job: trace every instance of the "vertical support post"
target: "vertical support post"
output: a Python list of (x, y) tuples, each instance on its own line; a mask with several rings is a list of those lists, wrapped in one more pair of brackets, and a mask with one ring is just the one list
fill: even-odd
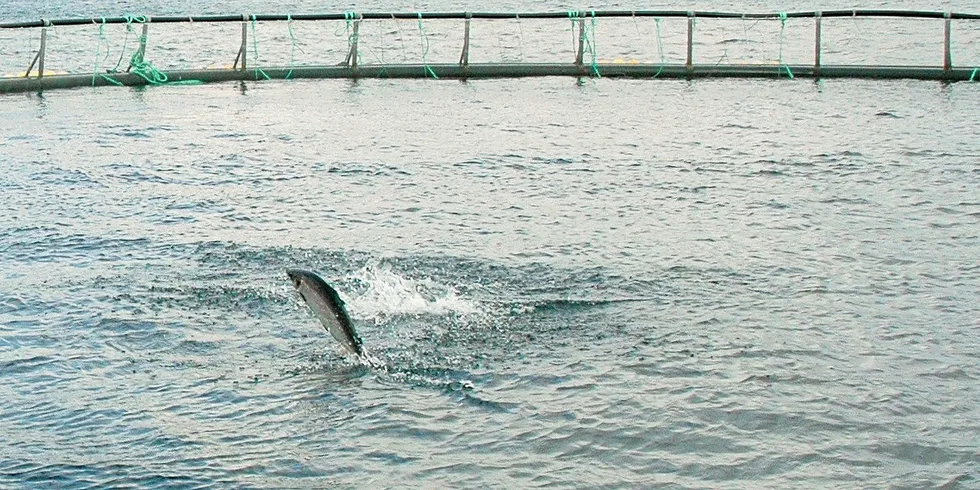
[(577, 21), (579, 25), (578, 45), (577, 49), (575, 65), (582, 66), (584, 61), (584, 47), (586, 39), (585, 26), (584, 19), (579, 18)]
[(357, 69), (358, 46), (359, 36), (359, 26), (362, 18), (357, 18), (353, 23), (351, 38), (351, 46), (346, 60), (349, 67), (353, 70)]
[(145, 54), (148, 36), (148, 23), (144, 23), (141, 30), (141, 34), (139, 40), (140, 45), (138, 51), (139, 55), (138, 56), (141, 61), (145, 58)]
[(944, 57), (943, 68), (944, 72), (950, 72), (952, 68), (951, 45), (951, 13), (946, 11), (945, 16), (944, 45)]
[(243, 14), (242, 32), (241, 55), (241, 69), (243, 72), (246, 70), (247, 62), (247, 39), (248, 35), (247, 26), (248, 28), (247, 20), (247, 16)]
[(822, 12), (818, 10), (815, 14), (815, 37), (814, 60), (814, 76), (820, 76), (821, 60), (821, 34)]
[(242, 14), (242, 27), (240, 48), (232, 67), (233, 70), (237, 69), (240, 59), (241, 63), (241, 71), (246, 71), (247, 43), (247, 14)]
[(688, 24), (687, 47), (687, 54), (686, 67), (689, 72), (693, 72), (693, 42), (695, 22), (695, 15), (693, 11), (688, 11)]
[[(38, 56), (38, 78), (43, 78), (44, 72), (44, 64), (46, 45), (46, 35), (47, 27), (43, 27), (41, 33), (41, 38), (39, 51)], [(48, 24), (48, 21), (45, 21), (45, 24)]]
[(131, 60), (129, 65), (126, 70), (128, 73), (133, 67), (133, 61), (143, 62), (145, 54), (148, 32), (148, 26), (149, 18), (147, 18), (143, 24), (139, 41), (139, 47)]
[(468, 12), (465, 15), (464, 39), (462, 51), (459, 62), (463, 66), (468, 66), (469, 58), (470, 31), (471, 27), (471, 22), (472, 14)]

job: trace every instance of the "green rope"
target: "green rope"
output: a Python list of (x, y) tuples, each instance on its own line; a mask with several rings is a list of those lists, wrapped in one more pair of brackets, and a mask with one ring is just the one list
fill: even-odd
[[(160, 71), (149, 62), (145, 61), (145, 49), (147, 37), (141, 33), (139, 38), (140, 46), (130, 58), (130, 66), (129, 71), (139, 76), (147, 81), (150, 85), (161, 85), (168, 82), (168, 76), (164, 73)], [(146, 18), (142, 16), (134, 17), (127, 16), (127, 24), (134, 20), (139, 23), (145, 23)]]
[(433, 70), (428, 66), (427, 61), (427, 54), (429, 50), (429, 42), (426, 34), (423, 28), (422, 19), (422, 13), (420, 12), (416, 15), (418, 15), (418, 26), (421, 36), (421, 40), (423, 52), (422, 55), (423, 65), (427, 73), (435, 79), (439, 78)]
[[(123, 86), (124, 84), (115, 79), (108, 75), (99, 72), (98, 76), (112, 84), (118, 86)], [(94, 88), (95, 84), (96, 77), (94, 74), (93, 77), (92, 85)]]
[[(599, 73), (597, 60), (595, 35), (596, 21), (595, 11), (591, 11), (591, 25), (584, 28), (583, 35), (583, 39), (577, 39), (577, 35), (575, 29), (577, 22), (584, 22), (583, 12), (573, 11), (568, 11), (567, 13), (571, 22), (573, 42), (573, 47), (577, 47), (578, 42), (584, 42), (583, 52), (588, 51), (591, 58), (590, 66), (595, 77), (601, 78), (601, 74)], [(576, 51), (576, 59), (578, 53)]]
[[(98, 72), (101, 66), (109, 56), (109, 47), (104, 32), (105, 22), (105, 18), (103, 17), (98, 29), (98, 38), (95, 55), (95, 64), (93, 69), (93, 73)], [(100, 56), (104, 45), (106, 48), (106, 54), (100, 61)]]
[[(95, 65), (93, 69), (92, 84), (93, 88), (96, 84), (96, 81), (99, 76), (113, 84), (121, 87), (123, 84), (117, 80), (101, 72), (101, 65), (108, 59), (110, 51), (110, 47), (108, 42), (104, 33), (105, 19), (103, 16), (102, 22), (99, 26), (99, 39), (96, 48), (96, 58)], [(101, 51), (103, 46), (105, 47), (105, 56), (100, 60)]]
[[(353, 46), (358, 42), (359, 34), (355, 34), (353, 30), (353, 23), (356, 19), (356, 13), (352, 11), (350, 12), (345, 12), (345, 24), (346, 22), (345, 32), (347, 35), (348, 53), (350, 53)], [(357, 60), (349, 60), (351, 64), (355, 64)]]
[(120, 55), (115, 66), (107, 71), (111, 73), (117, 73), (123, 59), (128, 44), (128, 40), (131, 33), (133, 33), (132, 22), (132, 17), (127, 16), (126, 33), (124, 39), (123, 45), (120, 51)]
[(253, 48), (254, 62), (256, 67), (255, 70), (255, 80), (259, 80), (260, 73), (266, 80), (271, 80), (271, 77), (259, 67), (259, 57), (257, 49), (257, 35), (256, 30), (257, 24), (256, 17), (253, 13), (251, 22), (252, 28), (252, 34)]
[(980, 73), (980, 67), (973, 69), (969, 82), (973, 82), (976, 81), (976, 77), (978, 73), (979, 71)]
[[(104, 30), (106, 22), (104, 17), (99, 25), (99, 38), (96, 48), (96, 61), (93, 71), (92, 86), (95, 86), (98, 76), (115, 86), (123, 86), (124, 84), (106, 73), (119, 73), (118, 69), (121, 64), (128, 42), (129, 34), (133, 32), (132, 23), (147, 23), (147, 16), (125, 16), (126, 24), (126, 34), (119, 58), (115, 66), (104, 73), (100, 73), (100, 68), (109, 56), (110, 50), (110, 45), (105, 35)], [(191, 85), (202, 84), (202, 80), (185, 80), (174, 82), (170, 82), (167, 75), (145, 60), (145, 49), (147, 37), (141, 34), (139, 37), (140, 45), (130, 57), (130, 64), (127, 71), (144, 79), (151, 85)], [(99, 60), (103, 46), (106, 50), (105, 55)]]
[[(601, 78), (601, 75), (598, 69), (597, 56), (596, 33), (595, 35), (597, 19), (596, 21), (595, 11), (591, 11), (591, 28), (587, 30), (586, 36), (587, 44), (591, 58), (591, 66), (593, 74), (597, 78)], [(591, 41), (589, 41), (589, 35), (591, 35)]]
[(345, 30), (344, 32), (347, 37), (348, 49), (348, 53), (352, 45), (353, 40), (352, 25), (352, 21), (354, 17), (354, 12), (344, 12), (345, 20)]
[[(660, 18), (654, 17), (655, 21), (659, 55), (660, 55), (660, 66), (658, 72), (652, 78), (656, 78), (663, 72), (665, 61), (660, 26)], [(635, 12), (633, 18), (634, 27), (636, 31), (638, 39), (643, 37), (636, 19)]]
[[(147, 37), (141, 34), (139, 39), (140, 45), (130, 59), (130, 67), (129, 72), (141, 77), (151, 85), (198, 85), (203, 84), (203, 80), (191, 79), (171, 82), (166, 74), (158, 69), (151, 63), (145, 60), (145, 49)], [(127, 17), (127, 23), (134, 21), (140, 23), (146, 23), (147, 19), (145, 16)]]
[(291, 43), (291, 56), (290, 67), (288, 71), (284, 77), (284, 79), (290, 79), (292, 75), (296, 59), (295, 52), (297, 48), (297, 41), (294, 34), (292, 26), (293, 21), (291, 18), (291, 14), (287, 14), (287, 27), (288, 33), (290, 37)]
[(150, 85), (159, 85), (166, 84), (169, 79), (166, 74), (155, 67), (149, 62), (145, 61), (140, 53), (135, 53), (131, 59), (131, 68), (130, 72), (139, 76), (147, 81)]
[(785, 70), (789, 79), (793, 79), (794, 77), (788, 65), (784, 63), (783, 56), (784, 39), (785, 27), (787, 18), (787, 14), (784, 12), (780, 12), (779, 16), (781, 23), (780, 41), (779, 50), (779, 63)]

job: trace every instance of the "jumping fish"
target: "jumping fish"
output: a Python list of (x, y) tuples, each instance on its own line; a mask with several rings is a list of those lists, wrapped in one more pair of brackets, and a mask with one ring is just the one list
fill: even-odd
[(344, 303), (334, 289), (316, 274), (309, 271), (297, 269), (288, 269), (287, 273), (294, 287), (305, 302), (309, 306), (328, 332), (349, 352), (364, 360), (365, 354), (362, 342), (352, 325)]

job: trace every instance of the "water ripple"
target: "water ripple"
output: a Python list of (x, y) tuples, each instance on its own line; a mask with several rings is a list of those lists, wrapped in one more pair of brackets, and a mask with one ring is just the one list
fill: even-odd
[[(0, 487), (318, 488), (323, 487), (672, 487), (676, 488), (970, 486), (976, 483), (977, 383), (977, 183), (974, 115), (980, 112), (972, 86), (893, 81), (824, 81), (817, 85), (746, 80), (642, 81), (600, 79), (578, 85), (547, 79), (441, 82), (428, 80), (328, 81), (64, 91), (4, 100), (4, 156), (9, 163), (0, 186), (0, 417), (5, 423), (0, 452)], [(374, 361), (371, 368), (346, 357), (292, 289), (283, 271), (294, 266), (314, 270), (337, 287)]]

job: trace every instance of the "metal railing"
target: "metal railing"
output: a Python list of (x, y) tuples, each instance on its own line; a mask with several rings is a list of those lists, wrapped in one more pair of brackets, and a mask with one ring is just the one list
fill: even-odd
[[(290, 66), (287, 76), (321, 78), (407, 77), (464, 78), (569, 75), (573, 76), (696, 77), (706, 76), (765, 77), (792, 76), (815, 77), (907, 78), (958, 81), (979, 79), (976, 67), (954, 67), (951, 52), (951, 25), (954, 20), (980, 20), (980, 14), (934, 11), (880, 10), (860, 9), (774, 13), (742, 13), (707, 11), (653, 10), (610, 10), (555, 12), (424, 12), (420, 13), (390, 12), (303, 14), (278, 14), (135, 17), (131, 16), (98, 18), (46, 19), (0, 23), (0, 29), (40, 29), (40, 43), (32, 62), (22, 77), (0, 78), (0, 92), (86, 85), (105, 85), (108, 77), (98, 74), (45, 76), (45, 57), (48, 29), (57, 26), (139, 24), (143, 27), (138, 54), (146, 50), (147, 33), (151, 24), (192, 23), (241, 23), (241, 42), (231, 70), (172, 70), (170, 80), (197, 80), (204, 81), (245, 80), (251, 78), (247, 57), (249, 40), (248, 23), (280, 21), (346, 21), (353, 30), (346, 58), (340, 65)], [(941, 20), (944, 24), (942, 64), (924, 67), (869, 65), (843, 65), (829, 66), (822, 63), (822, 23), (826, 18), (882, 17)], [(697, 19), (779, 19), (785, 24), (786, 19), (813, 19), (814, 39), (812, 65), (783, 65), (776, 68), (751, 65), (695, 64), (695, 23)], [(578, 31), (574, 41), (575, 59), (570, 63), (470, 63), (470, 24), (475, 19), (569, 19)], [(463, 39), (458, 63), (416, 64), (358, 64), (358, 33), (362, 21), (393, 20), (459, 20), (463, 21)], [(584, 61), (589, 42), (587, 24), (601, 18), (624, 18), (687, 19), (686, 59), (683, 65), (660, 63), (639, 63), (624, 66), (598, 63), (594, 58), (590, 65)], [(113, 74), (112, 83), (123, 85), (136, 85), (154, 82), (145, 76), (135, 76), (131, 73)], [(258, 68), (252, 68), (257, 80), (259, 70), (268, 79), (285, 75), (285, 68)]]

